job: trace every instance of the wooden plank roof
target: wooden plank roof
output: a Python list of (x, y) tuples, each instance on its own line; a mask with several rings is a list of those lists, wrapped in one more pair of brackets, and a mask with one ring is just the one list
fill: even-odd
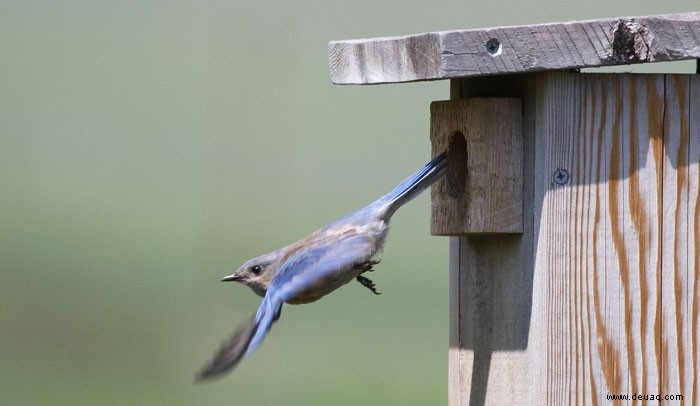
[(329, 44), (329, 65), (332, 82), (336, 84), (372, 84), (444, 79), (548, 70), (555, 70), (662, 61), (671, 61), (700, 58), (700, 12), (637, 17), (614, 18), (558, 23), (436, 32), (404, 36), (354, 40), (334, 41)]

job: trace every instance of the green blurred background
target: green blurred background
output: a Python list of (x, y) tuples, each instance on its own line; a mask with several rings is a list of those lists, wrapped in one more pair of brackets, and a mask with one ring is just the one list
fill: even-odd
[[(487, 2), (327, 1), (282, 1), (40, 2), (3, 0), (0, 9), (0, 405), (234, 404), (239, 405), (430, 405), (447, 403), (448, 293), (448, 240), (429, 236), (429, 202), (427, 193), (397, 213), (382, 264), (372, 276), (383, 295), (377, 296), (353, 283), (319, 302), (304, 306), (289, 306), (259, 351), (222, 380), (193, 385), (193, 375), (227, 336), (258, 307), (259, 299), (243, 286), (217, 282), (246, 260), (284, 245), (382, 195), (429, 159), (429, 102), (449, 97), (449, 82), (356, 87), (330, 85), (327, 64), (327, 43), (332, 40), (405, 34), (441, 30), (697, 10), (697, 0), (674, 1), (642, 0), (537, 3), (509, 0)], [(668, 69), (690, 72), (694, 64), (679, 64)]]

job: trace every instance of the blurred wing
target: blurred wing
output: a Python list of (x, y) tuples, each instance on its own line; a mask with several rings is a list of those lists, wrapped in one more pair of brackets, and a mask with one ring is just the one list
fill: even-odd
[(281, 301), (286, 302), (293, 299), (298, 293), (306, 291), (322, 281), (337, 280), (347, 278), (347, 272), (357, 265), (368, 262), (376, 251), (375, 239), (368, 236), (359, 234), (353, 234), (330, 240), (326, 240), (323, 244), (307, 249), (302, 249), (284, 264), (270, 286), (269, 290), (279, 297)]
[(273, 323), (278, 319), (283, 302), (279, 300), (268, 290), (268, 292), (264, 298), (258, 310), (255, 318), (255, 322), (257, 325), (256, 331), (255, 331), (245, 352), (245, 356), (248, 356), (256, 350), (262, 342), (269, 331)]
[(278, 318), (281, 310), (282, 302), (274, 300), (270, 295), (266, 295), (261, 304), (254, 318), (251, 319), (250, 323), (243, 325), (236, 330), (229, 340), (224, 342), (213, 358), (202, 370), (197, 376), (197, 380), (201, 380), (213, 377), (219, 375), (232, 369), (238, 364), (243, 357), (252, 354), (261, 343), (272, 325)]
[(197, 375), (196, 380), (202, 380), (214, 377), (236, 366), (238, 362), (242, 359), (253, 335), (257, 331), (258, 324), (252, 317), (249, 322), (239, 327), (228, 340), (223, 343), (212, 359)]
[(218, 375), (235, 367), (243, 357), (252, 354), (260, 345), (279, 316), (283, 302), (306, 290), (325, 278), (341, 278), (356, 265), (367, 262), (376, 250), (373, 238), (356, 234), (337, 239), (309, 249), (301, 250), (284, 264), (270, 286), (255, 316), (250, 323), (239, 328), (220, 348), (213, 358), (198, 375), (198, 379), (205, 379)]
[(341, 277), (356, 265), (368, 261), (374, 252), (374, 240), (366, 236), (355, 234), (338, 239), (328, 240), (322, 245), (307, 249), (303, 249), (289, 259), (282, 267), (270, 285), (255, 318), (256, 327), (245, 352), (246, 356), (252, 354), (260, 345), (269, 331), (273, 322), (277, 319), (283, 303), (294, 298), (296, 294), (304, 291), (323, 280)]

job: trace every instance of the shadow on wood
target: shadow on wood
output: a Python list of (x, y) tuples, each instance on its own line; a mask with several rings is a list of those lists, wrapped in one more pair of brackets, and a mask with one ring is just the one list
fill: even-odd
[[(452, 87), (457, 97), (521, 97), (523, 101), (524, 173), (522, 237), (504, 235), (451, 237), (451, 297), (450, 382), (451, 404), (531, 404), (548, 399), (551, 404), (605, 403), (607, 394), (624, 393), (682, 394), (693, 403), (698, 387), (700, 288), (700, 197), (700, 77), (692, 75), (651, 75), (545, 73), (461, 80)], [(555, 179), (556, 172), (565, 169), (568, 176)]]
[[(700, 58), (700, 12), (676, 14), (438, 32), (399, 37), (334, 42), (329, 45), (329, 64), (333, 83), (360, 84), (442, 79), (451, 79), (451, 102), (468, 104), (479, 98), (517, 98), (522, 100), (522, 235), (500, 234), (508, 223), (494, 209), (514, 190), (501, 187), (489, 171), (498, 166), (513, 168), (512, 161), (488, 154), (500, 148), (497, 143), (480, 152), (473, 143), (480, 133), (494, 134), (493, 120), (516, 121), (508, 108), (500, 117), (487, 109), (458, 124), (448, 113), (431, 125), (434, 153), (450, 144), (456, 130), (464, 135), (467, 145), (467, 174), (454, 173), (434, 185), (437, 217), (433, 232), (454, 235), (450, 241), (450, 404), (608, 404), (610, 394), (681, 395), (685, 404), (700, 404), (700, 75), (566, 74), (566, 69)], [(445, 127), (436, 143), (432, 131), (445, 123)], [(474, 201), (488, 202), (485, 209)], [(464, 181), (464, 191), (454, 183)], [(488, 121), (478, 118), (492, 113)]]

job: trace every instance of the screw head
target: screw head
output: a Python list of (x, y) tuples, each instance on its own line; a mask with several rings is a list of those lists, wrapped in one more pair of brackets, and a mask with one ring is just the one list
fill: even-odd
[(486, 43), (486, 49), (488, 53), (492, 56), (499, 56), (502, 50), (502, 46), (499, 40), (495, 38), (490, 38)]
[(569, 177), (568, 171), (566, 169), (558, 168), (553, 174), (553, 181), (558, 184), (560, 185), (564, 185), (568, 183)]

